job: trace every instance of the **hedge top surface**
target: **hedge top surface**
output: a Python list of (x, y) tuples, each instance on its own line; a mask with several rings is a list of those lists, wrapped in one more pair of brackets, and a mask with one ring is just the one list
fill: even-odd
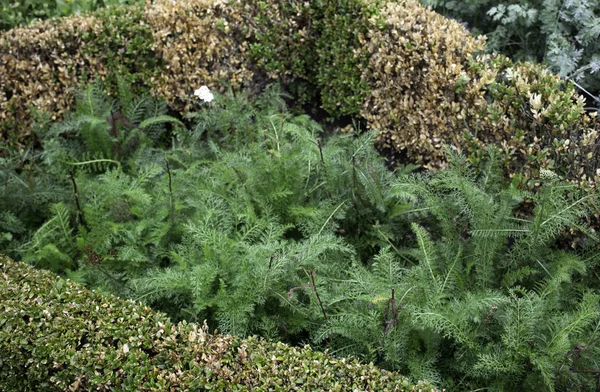
[(17, 144), (28, 136), (32, 124), (31, 106), (51, 112), (57, 118), (73, 105), (72, 89), (96, 77), (111, 79), (111, 72), (128, 73), (135, 83), (166, 99), (172, 109), (184, 114), (192, 107), (193, 91), (202, 84), (221, 92), (225, 81), (235, 90), (251, 88), (258, 92), (272, 78), (295, 90), (299, 102), (316, 102), (332, 117), (347, 115), (365, 119), (368, 127), (379, 131), (379, 145), (390, 157), (436, 169), (446, 167), (444, 148), (450, 146), (463, 152), (474, 165), (481, 161), (485, 144), (496, 144), (502, 151), (503, 168), (508, 176), (521, 175), (528, 179), (537, 177), (541, 170), (550, 170), (585, 187), (595, 187), (600, 178), (599, 136), (600, 124), (594, 112), (588, 113), (573, 84), (532, 63), (514, 63), (504, 56), (481, 55), (484, 40), (473, 38), (463, 26), (422, 6), (417, 0), (367, 0), (305, 1), (165, 0), (146, 3), (146, 7), (120, 7), (101, 10), (89, 15), (59, 19), (0, 34), (0, 138)]
[(458, 23), (421, 6), (417, 0), (400, 0), (386, 3), (380, 12), (386, 28), (372, 28), (361, 40), (361, 50), (368, 53), (369, 63), (362, 71), (362, 79), (370, 88), (369, 93), (362, 102), (361, 115), (372, 127), (381, 131), (379, 135), (380, 147), (429, 169), (445, 168), (444, 148), (449, 146), (462, 151), (476, 166), (484, 154), (485, 145), (493, 144), (501, 148), (504, 172), (509, 176), (522, 175), (527, 179), (538, 177), (541, 169), (550, 170), (580, 185), (592, 187), (600, 180), (600, 162), (596, 152), (600, 143), (598, 136), (600, 128), (595, 112), (586, 112), (583, 97), (578, 94), (573, 84), (563, 80), (540, 65), (529, 63), (514, 63), (505, 56), (482, 54), (485, 42), (484, 37), (474, 38)]
[(358, 363), (355, 359), (336, 359), (327, 354), (316, 352), (309, 347), (298, 348), (253, 337), (247, 339), (209, 334), (204, 326), (170, 322), (165, 315), (133, 302), (88, 291), (80, 285), (0, 255), (0, 350), (3, 354), (0, 364), (0, 387), (3, 391), (50, 390), (132, 390), (143, 391), (196, 390), (315, 391), (416, 391), (434, 390), (426, 383), (412, 384), (403, 376)]

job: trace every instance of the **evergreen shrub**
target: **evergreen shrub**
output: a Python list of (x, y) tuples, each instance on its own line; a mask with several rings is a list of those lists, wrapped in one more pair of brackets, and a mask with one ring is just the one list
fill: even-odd
[(117, 5), (122, 5), (135, 3), (139, 3), (141, 0), (26, 0), (20, 1), (0, 0), (0, 31), (7, 30), (37, 21), (55, 17), (67, 16), (95, 10), (99, 8)]
[[(416, 0), (406, 0), (384, 3), (378, 0), (352, 0), (301, 2), (253, 1), (248, 2), (193, 0), (175, 2), (166, 0), (147, 4), (145, 10), (114, 11), (6, 32), (0, 38), (0, 51), (4, 64), (0, 74), (2, 121), (5, 137), (18, 138), (30, 125), (26, 104), (30, 104), (60, 116), (73, 100), (67, 89), (86, 79), (83, 75), (107, 75), (108, 69), (116, 68), (106, 59), (113, 57), (140, 82), (152, 88), (155, 94), (164, 96), (171, 107), (185, 114), (189, 109), (191, 92), (201, 84), (224, 92), (220, 81), (226, 81), (236, 90), (249, 87), (259, 91), (272, 78), (281, 79), (301, 102), (318, 102), (332, 118), (347, 115), (366, 120), (368, 127), (379, 131), (379, 146), (390, 158), (413, 162), (432, 169), (444, 167), (447, 163), (442, 152), (446, 145), (463, 151), (474, 164), (480, 160), (483, 146), (492, 142), (501, 148), (506, 176), (518, 174), (533, 179), (544, 168), (586, 186), (595, 186), (599, 168), (595, 153), (600, 126), (594, 112), (585, 112), (583, 98), (577, 95), (573, 86), (541, 67), (526, 63), (514, 64), (505, 57), (482, 55), (485, 40), (473, 38), (463, 26), (421, 6)], [(74, 24), (80, 24), (85, 28), (74, 31)]]
[(244, 8), (245, 22), (247, 26), (251, 26), (251, 56), (254, 62), (265, 68), (270, 78), (280, 82), (300, 84), (299, 98), (303, 101), (319, 99), (323, 109), (331, 116), (354, 115), (359, 111), (361, 101), (368, 90), (368, 86), (361, 79), (361, 69), (367, 66), (368, 57), (358, 50), (360, 37), (364, 36), (372, 26), (371, 17), (376, 18), (384, 1), (343, 0), (333, 1), (318, 0), (309, 2), (296, 0), (288, 2), (264, 1), (247, 1)]
[(314, 351), (309, 347), (297, 348), (253, 337), (246, 339), (208, 333), (206, 326), (184, 323), (174, 324), (163, 314), (136, 303), (90, 291), (75, 283), (0, 256), (0, 389), (6, 392), (47, 391), (121, 390), (126, 391), (209, 390), (226, 391), (249, 390), (302, 391), (435, 391), (428, 383), (411, 384), (405, 377), (368, 365), (359, 364), (355, 359), (339, 359)]
[(571, 83), (561, 80), (542, 66), (529, 63), (514, 63), (502, 55), (482, 55), (484, 40), (472, 38), (462, 26), (418, 5), (416, 1), (389, 2), (382, 12), (386, 29), (370, 29), (361, 46), (369, 53), (370, 63), (361, 73), (371, 89), (361, 108), (361, 114), (373, 128), (380, 130), (379, 138), (382, 148), (412, 162), (421, 163), (429, 168), (445, 167), (444, 146), (452, 146), (468, 156), (473, 163), (477, 163), (486, 144), (493, 144), (501, 148), (504, 172), (510, 176), (518, 173), (526, 178), (538, 177), (541, 169), (552, 170), (571, 180), (587, 186), (594, 186), (600, 168), (595, 152), (599, 143), (597, 136), (600, 127), (595, 112), (587, 113), (584, 109), (584, 98), (579, 96)]
[(49, 112), (54, 119), (60, 118), (74, 103), (74, 90), (81, 84), (86, 84), (95, 79), (114, 79), (115, 73), (127, 74), (134, 86), (150, 79), (160, 65), (160, 61), (151, 50), (151, 29), (143, 21), (143, 12), (140, 6), (114, 7), (99, 10), (92, 15), (87, 14), (43, 21), (24, 28), (18, 28), (4, 32), (0, 36), (0, 137), (14, 145), (30, 135), (34, 110)]
[[(597, 207), (598, 196), (562, 182), (554, 172), (542, 171), (535, 191), (522, 190), (517, 179), (510, 183), (502, 180), (499, 149), (490, 149), (476, 172), (462, 156), (449, 153), (451, 168), (434, 173), (410, 174), (408, 169), (389, 172), (374, 147), (374, 132), (326, 135), (308, 116), (290, 116), (276, 88), (271, 87), (257, 100), (245, 94), (217, 95), (190, 117), (196, 123), (192, 130), (173, 128), (171, 149), (162, 149), (147, 140), (116, 164), (96, 165), (83, 158), (99, 147), (86, 142), (86, 125), (78, 135), (69, 125), (90, 116), (85, 104), (63, 124), (58, 124), (43, 138), (45, 166), (39, 175), (71, 179), (70, 195), (49, 206), (48, 220), (18, 244), (13, 251), (27, 263), (59, 272), (102, 292), (142, 301), (168, 314), (173, 320), (204, 321), (212, 329), (242, 337), (257, 335), (294, 344), (310, 342), (341, 356), (351, 355), (420, 380), (456, 390), (570, 390), (592, 385), (583, 370), (595, 369), (598, 355), (597, 333), (600, 322), (597, 235), (580, 223)], [(574, 248), (566, 246), (565, 237), (570, 231), (584, 233)], [(120, 131), (137, 132), (129, 126)]]
[(488, 51), (501, 52), (515, 61), (525, 61), (544, 62), (554, 72), (563, 77), (569, 77), (590, 93), (587, 97), (591, 103), (600, 104), (600, 35), (600, 3), (594, 0), (563, 1), (551, 0), (531, 0), (518, 2), (499, 0), (470, 0), (457, 2), (453, 0), (422, 0), (422, 4), (433, 7), (437, 12), (456, 19), (463, 23), (475, 34), (485, 34), (488, 38), (486, 47)]

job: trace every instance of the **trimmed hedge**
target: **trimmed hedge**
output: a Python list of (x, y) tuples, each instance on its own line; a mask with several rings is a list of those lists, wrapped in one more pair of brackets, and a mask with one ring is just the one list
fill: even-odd
[(484, 39), (475, 39), (459, 24), (421, 6), (417, 0), (329, 0), (307, 1), (164, 0), (146, 4), (146, 8), (112, 8), (89, 15), (51, 21), (3, 33), (0, 40), (0, 130), (13, 144), (27, 136), (31, 127), (30, 104), (60, 117), (72, 103), (71, 88), (94, 77), (110, 78), (110, 69), (131, 73), (131, 78), (167, 99), (172, 109), (185, 113), (191, 108), (192, 92), (202, 84), (223, 91), (222, 81), (228, 82), (234, 90), (248, 88), (259, 90), (270, 80), (279, 80), (295, 92), (298, 102), (317, 101), (333, 117), (348, 115), (366, 120), (368, 127), (379, 130), (379, 147), (393, 160), (418, 163), (432, 170), (446, 166), (444, 147), (450, 146), (463, 151), (474, 164), (479, 163), (484, 145), (492, 143), (500, 146), (507, 176), (518, 174), (527, 178), (537, 177), (542, 169), (547, 169), (587, 187), (593, 187), (600, 180), (599, 139), (600, 124), (594, 114), (584, 111), (584, 102), (573, 86), (537, 65), (526, 63), (513, 64), (507, 57), (481, 55)]
[(415, 391), (435, 390), (427, 383), (412, 384), (403, 376), (358, 363), (355, 359), (337, 359), (306, 347), (298, 348), (253, 337), (246, 339), (208, 333), (205, 327), (185, 323), (173, 324), (165, 315), (130, 301), (87, 291), (83, 286), (0, 256), (0, 391), (35, 391), (134, 390), (138, 391), (201, 390), (231, 391), (242, 390), (267, 391)]
[(594, 113), (585, 113), (583, 97), (577, 94), (572, 83), (567, 83), (541, 66), (526, 62), (515, 64), (506, 57), (482, 55), (485, 40), (473, 38), (461, 25), (419, 5), (418, 0), (403, 0), (387, 3), (381, 14), (386, 29), (371, 29), (362, 40), (362, 47), (370, 60), (361, 77), (371, 89), (361, 108), (361, 116), (368, 120), (370, 126), (380, 130), (380, 147), (431, 169), (445, 167), (444, 146), (452, 146), (462, 150), (474, 164), (480, 163), (486, 144), (494, 144), (501, 148), (506, 174), (511, 175), (518, 173), (526, 178), (539, 177), (540, 169), (548, 169), (586, 186), (593, 186), (600, 179), (598, 154), (600, 125)]
[(150, 80), (162, 63), (150, 48), (152, 32), (145, 22), (142, 7), (115, 7), (100, 10), (91, 15), (84, 15), (43, 21), (24, 28), (14, 29), (0, 34), (0, 138), (16, 144), (30, 135), (32, 120), (32, 107), (51, 113), (54, 120), (74, 106), (73, 89), (96, 78), (103, 79), (113, 79), (115, 71), (128, 75), (129, 82), (141, 84), (146, 80)]

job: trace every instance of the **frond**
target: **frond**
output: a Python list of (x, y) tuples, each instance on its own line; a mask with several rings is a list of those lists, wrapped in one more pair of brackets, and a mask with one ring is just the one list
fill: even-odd
[(67, 161), (64, 163), (76, 170), (85, 172), (90, 173), (102, 173), (107, 171), (113, 168), (120, 168), (121, 166), (120, 162), (110, 159), (105, 156), (101, 154), (95, 154), (85, 151), (87, 152), (82, 153), (80, 161)]
[(132, 103), (134, 99), (133, 94), (131, 87), (126, 78), (117, 73), (116, 77), (117, 85), (118, 101), (121, 108), (129, 108)]
[(415, 326), (427, 327), (447, 338), (450, 338), (467, 348), (472, 349), (478, 345), (477, 341), (482, 333), (480, 325), (491, 309), (500, 307), (508, 302), (508, 298), (500, 294), (493, 292), (469, 292), (463, 300), (455, 299), (446, 306), (440, 306), (427, 308), (423, 310), (416, 308), (413, 311)]
[(389, 247), (384, 248), (374, 257), (373, 262), (370, 268), (371, 272), (376, 276), (380, 278), (387, 284), (389, 289), (399, 286), (402, 281), (402, 276), (404, 272), (405, 268), (399, 263)]
[(0, 214), (0, 230), (11, 233), (23, 233), (26, 229), (25, 225), (13, 212), (9, 211), (2, 211)]
[(564, 354), (570, 350), (573, 346), (572, 342), (600, 319), (600, 307), (599, 305), (600, 295), (590, 292), (584, 292), (576, 310), (568, 314), (563, 314), (551, 321), (551, 337), (546, 344), (546, 348), (548, 356)]
[(152, 97), (145, 95), (134, 98), (129, 105), (124, 105), (123, 107), (125, 116), (131, 123), (135, 124), (139, 124), (146, 119), (148, 114), (147, 109), (149, 104), (153, 99)]
[(161, 270), (150, 270), (143, 277), (132, 279), (129, 283), (129, 288), (131, 292), (132, 299), (149, 304), (163, 300), (168, 300), (186, 295), (190, 292), (190, 277), (187, 271), (172, 268)]
[(159, 116), (151, 117), (146, 119), (140, 123), (139, 127), (143, 129), (152, 127), (152, 126), (160, 124), (169, 123), (180, 124), (178, 125), (184, 126), (184, 124), (182, 123), (177, 119), (173, 117), (165, 115), (161, 115)]
[(232, 299), (225, 302), (220, 302), (220, 310), (217, 314), (218, 324), (220, 333), (230, 334), (237, 336), (248, 336), (252, 329), (252, 315), (256, 306), (252, 303), (236, 301)]
[(421, 253), (420, 261), (425, 265), (431, 279), (431, 284), (434, 284), (438, 290), (441, 289), (441, 283), (438, 278), (439, 274), (438, 269), (439, 269), (437, 252), (429, 234), (424, 228), (414, 223), (411, 226), (414, 233), (416, 234), (418, 246)]
[(52, 218), (45, 223), (36, 231), (27, 247), (28, 247), (28, 251), (34, 251), (47, 244), (55, 241), (59, 244), (65, 245), (66, 244), (71, 245), (72, 239), (72, 230), (69, 223), (70, 217), (70, 213), (67, 207), (64, 203), (57, 203), (50, 206), (50, 210)]
[(111, 111), (114, 104), (103, 92), (102, 87), (98, 81), (91, 83), (84, 89), (79, 91), (76, 95), (76, 113), (79, 115), (86, 115), (92, 118), (101, 118)]
[(514, 377), (517, 377), (522, 370), (523, 364), (519, 359), (512, 357), (505, 352), (497, 348), (482, 352), (477, 355), (477, 360), (470, 373), (474, 376), (480, 378), (491, 378), (504, 377), (507, 384), (510, 379)]
[(451, 338), (457, 342), (466, 346), (471, 349), (475, 347), (476, 343), (471, 338), (468, 333), (464, 330), (460, 322), (450, 315), (437, 311), (427, 311), (415, 313), (415, 326), (422, 328), (429, 328), (447, 338)]
[(546, 308), (543, 297), (534, 292), (528, 292), (518, 289), (514, 289), (510, 291), (510, 301), (505, 310), (501, 315), (503, 322), (504, 330), (502, 336), (502, 343), (513, 352), (520, 352), (526, 350), (527, 347), (537, 341), (540, 331), (543, 327)]

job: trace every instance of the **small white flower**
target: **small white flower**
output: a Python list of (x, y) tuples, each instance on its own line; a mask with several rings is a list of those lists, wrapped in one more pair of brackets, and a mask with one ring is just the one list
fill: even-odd
[(201, 86), (199, 89), (195, 90), (194, 95), (196, 96), (200, 99), (205, 102), (210, 102), (214, 99), (214, 95), (212, 94), (207, 86)]

